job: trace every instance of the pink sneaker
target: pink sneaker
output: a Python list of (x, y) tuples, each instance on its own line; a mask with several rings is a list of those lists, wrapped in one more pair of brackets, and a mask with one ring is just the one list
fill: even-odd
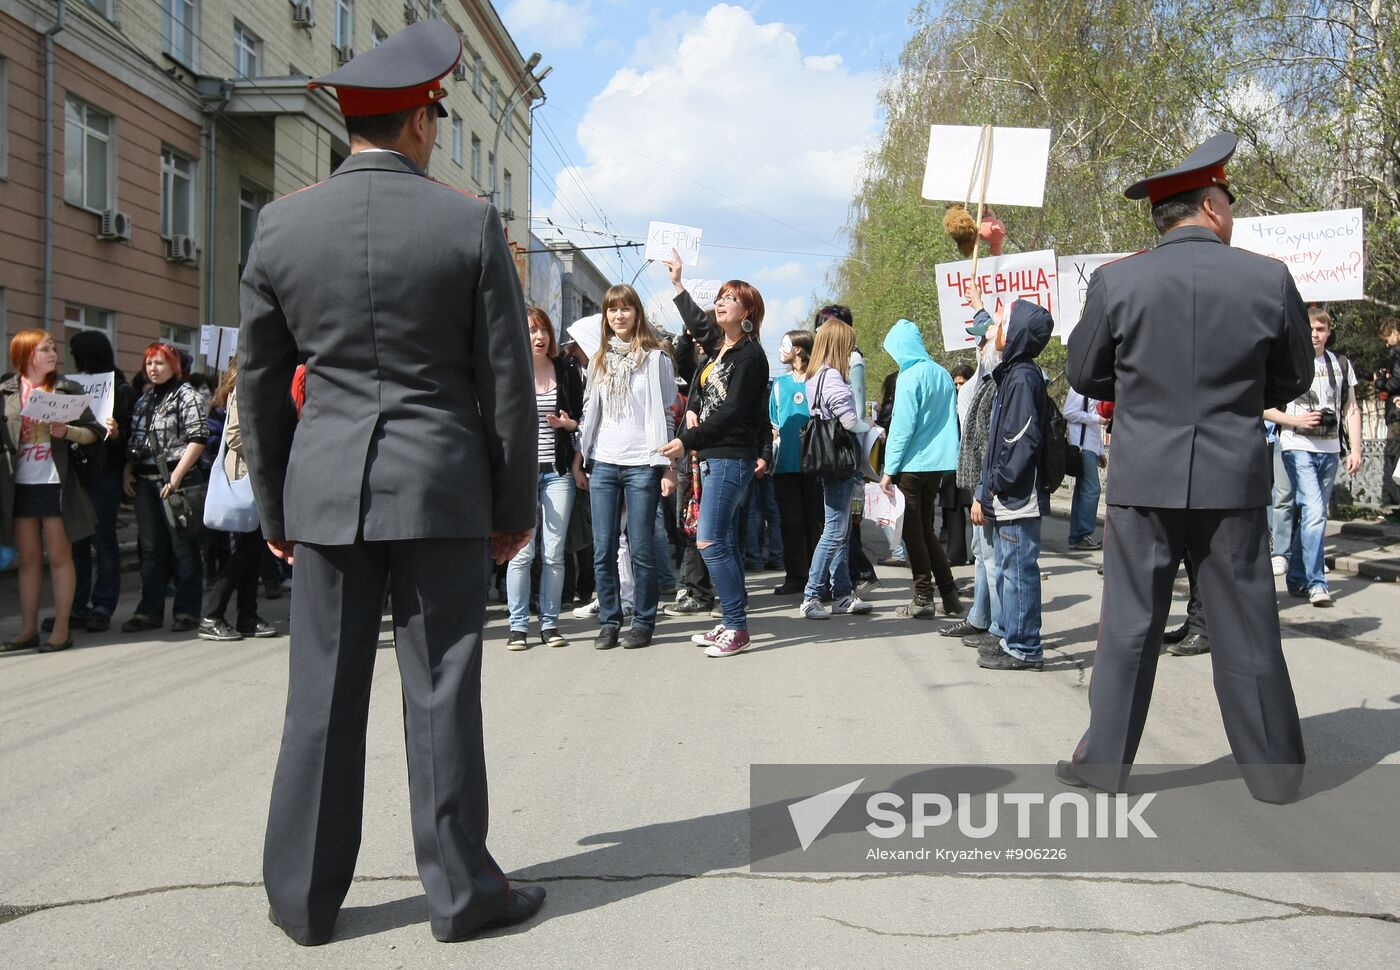
[(727, 657), (740, 653), (749, 647), (752, 641), (747, 631), (737, 630), (724, 630), (716, 639), (714, 644), (706, 649), (706, 656), (714, 658)]
[(720, 623), (711, 630), (705, 633), (693, 635), (690, 640), (695, 645), (708, 647), (712, 646), (717, 642), (719, 637), (726, 631), (724, 624)]

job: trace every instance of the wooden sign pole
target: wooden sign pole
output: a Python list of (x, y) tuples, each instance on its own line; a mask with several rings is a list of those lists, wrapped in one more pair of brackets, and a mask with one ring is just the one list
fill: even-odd
[(974, 242), (974, 252), (972, 257), (971, 272), (972, 277), (976, 279), (978, 261), (980, 253), (980, 230), (985, 210), (985, 203), (992, 156), (992, 126), (988, 125), (983, 127), (981, 145), (981, 180), (976, 221), (977, 236)]

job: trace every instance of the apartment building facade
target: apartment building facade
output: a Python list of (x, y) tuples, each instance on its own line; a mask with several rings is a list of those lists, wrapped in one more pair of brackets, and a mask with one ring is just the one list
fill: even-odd
[(525, 286), (528, 274), (530, 106), (543, 95), (492, 4), (475, 0), (0, 0), (0, 325), (7, 336), (29, 326), (48, 327), (62, 343), (76, 328), (100, 328), (114, 341), (120, 366), (132, 370), (146, 344), (161, 338), (197, 355), (199, 325), (238, 326), (238, 280), (254, 235), (258, 212), (266, 202), (327, 177), (350, 151), (333, 94), (306, 90), (306, 80), (331, 71), (416, 20), (435, 16), (451, 24), (464, 38), (464, 62), (447, 82), (448, 100), (429, 174), (486, 199), (495, 178), (497, 197)]

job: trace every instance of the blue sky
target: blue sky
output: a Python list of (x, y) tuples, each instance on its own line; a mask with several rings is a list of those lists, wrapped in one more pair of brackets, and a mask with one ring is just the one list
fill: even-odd
[[(644, 236), (649, 219), (693, 225), (705, 231), (700, 264), (685, 275), (709, 279), (745, 278), (759, 287), (768, 306), (763, 343), (775, 348), (783, 332), (797, 325), (815, 293), (825, 297), (825, 274), (845, 247), (842, 232), (861, 161), (880, 133), (876, 94), (886, 65), (895, 61), (910, 32), (907, 0), (868, 0), (864, 3), (770, 2), (663, 6), (628, 0), (509, 0), (496, 5), (524, 55), (537, 50), (554, 70), (545, 82), (547, 102), (535, 111), (533, 192), (534, 230), (542, 239), (565, 235), (582, 246)], [(637, 285), (645, 303), (668, 309), (671, 289), (662, 266), (641, 267), (640, 251), (618, 257), (612, 249), (589, 254), (610, 277), (626, 282), (642, 269)], [(675, 330), (674, 319), (662, 315), (661, 324)]]

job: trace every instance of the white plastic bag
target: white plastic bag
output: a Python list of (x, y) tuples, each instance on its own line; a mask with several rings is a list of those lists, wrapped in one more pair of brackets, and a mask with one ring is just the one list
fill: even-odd
[(204, 523), (207, 528), (232, 533), (248, 533), (260, 527), (260, 521), (252, 488), (251, 477), (246, 475), (235, 482), (230, 482), (225, 471), (226, 436), (221, 436), (219, 450), (210, 473), (204, 510)]

